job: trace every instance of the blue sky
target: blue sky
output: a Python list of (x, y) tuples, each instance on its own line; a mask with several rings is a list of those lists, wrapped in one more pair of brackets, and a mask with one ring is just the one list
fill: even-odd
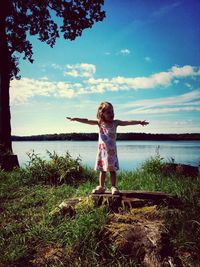
[(58, 39), (53, 49), (46, 44), (41, 42), (35, 37), (30, 39), (33, 45), (34, 59), (34, 64), (20, 60), (21, 80), (12, 80), (10, 93), (11, 101), (11, 113), (12, 135), (28, 135), (79, 132), (97, 132), (97, 127), (68, 121), (64, 118), (68, 116), (95, 119), (98, 105), (103, 101), (108, 101), (113, 104), (115, 112), (115, 118), (123, 120), (146, 120), (151, 123), (146, 127), (136, 126), (119, 127), (118, 132), (174, 133), (200, 133), (200, 22), (199, 18), (200, 10), (200, 0), (166, 0), (162, 1), (154, 0), (105, 0), (104, 8), (106, 12), (106, 17), (103, 22), (96, 23), (92, 29), (85, 30), (82, 35), (74, 41), (67, 41), (62, 38)]

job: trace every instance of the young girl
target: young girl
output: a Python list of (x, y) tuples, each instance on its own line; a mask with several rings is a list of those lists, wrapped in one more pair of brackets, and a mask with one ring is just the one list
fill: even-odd
[(119, 190), (116, 186), (116, 172), (119, 168), (117, 153), (116, 142), (116, 132), (117, 126), (135, 125), (139, 124), (143, 126), (150, 124), (144, 120), (143, 121), (127, 120), (129, 121), (114, 120), (114, 112), (112, 104), (108, 102), (102, 102), (99, 107), (97, 113), (97, 120), (90, 120), (83, 118), (74, 118), (68, 117), (66, 118), (72, 121), (75, 121), (92, 125), (99, 125), (99, 133), (98, 150), (96, 162), (95, 169), (100, 171), (99, 178), (99, 185), (91, 192), (96, 193), (105, 193), (105, 182), (106, 172), (110, 173), (111, 186), (112, 184), (111, 190), (112, 194), (119, 194)]

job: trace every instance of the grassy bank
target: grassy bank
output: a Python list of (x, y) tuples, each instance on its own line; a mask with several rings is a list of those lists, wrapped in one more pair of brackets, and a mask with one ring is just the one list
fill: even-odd
[[(0, 171), (0, 222), (1, 228), (0, 235), (1, 259), (0, 266), (139, 266), (137, 259), (124, 255), (115, 248), (112, 243), (106, 243), (103, 239), (105, 227), (109, 220), (110, 212), (105, 206), (96, 208), (88, 197), (81, 205), (76, 205), (76, 216), (72, 217), (60, 215), (52, 216), (52, 211), (65, 199), (89, 196), (91, 190), (97, 185), (98, 174), (92, 170), (82, 166), (80, 159), (72, 159), (68, 153), (62, 157), (49, 152), (49, 160), (43, 160), (32, 154), (28, 165), (24, 168), (8, 173)], [(118, 185), (120, 189), (156, 191), (171, 193), (181, 199), (182, 203), (177, 212), (166, 217), (166, 227), (173, 245), (175, 249), (179, 250), (180, 255), (186, 255), (193, 266), (200, 266), (200, 216), (199, 212), (200, 204), (200, 177), (195, 178), (180, 176), (174, 174), (164, 175), (162, 171), (163, 162), (158, 155), (144, 163), (142, 167), (136, 171), (126, 172), (121, 171), (118, 175)], [(106, 186), (110, 187), (108, 178)]]

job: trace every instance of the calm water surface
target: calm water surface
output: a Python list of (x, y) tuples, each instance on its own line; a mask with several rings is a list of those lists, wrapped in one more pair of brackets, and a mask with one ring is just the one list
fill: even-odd
[[(141, 166), (143, 162), (151, 157), (155, 156), (158, 151), (160, 155), (166, 161), (171, 162), (172, 158), (178, 163), (189, 164), (189, 165), (198, 166), (200, 162), (200, 141), (118, 141), (117, 144), (118, 154), (120, 169), (129, 170), (135, 169)], [(68, 151), (74, 159), (79, 156), (81, 157), (83, 163), (93, 168), (95, 163), (96, 156), (97, 150), (97, 141), (26, 141), (22, 142), (21, 141), (17, 142), (13, 142), (13, 152), (18, 155), (19, 162), (21, 166), (23, 166), (28, 163), (29, 159), (27, 153), (31, 153), (32, 151), (42, 158), (49, 158), (46, 152), (47, 150), (51, 152), (55, 151), (59, 155), (64, 155)]]

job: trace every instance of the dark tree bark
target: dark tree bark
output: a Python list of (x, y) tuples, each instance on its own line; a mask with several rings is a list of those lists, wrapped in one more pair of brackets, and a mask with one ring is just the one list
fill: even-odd
[(4, 1), (4, 5), (2, 6), (1, 4), (0, 15), (0, 37), (1, 35), (0, 42), (0, 143), (1, 147), (0, 148), (0, 152), (1, 154), (8, 153), (12, 153), (11, 138), (10, 112), (9, 99), (10, 74), (11, 70), (11, 57), (8, 48), (6, 33), (6, 23), (5, 19), (9, 12), (9, 1)]

